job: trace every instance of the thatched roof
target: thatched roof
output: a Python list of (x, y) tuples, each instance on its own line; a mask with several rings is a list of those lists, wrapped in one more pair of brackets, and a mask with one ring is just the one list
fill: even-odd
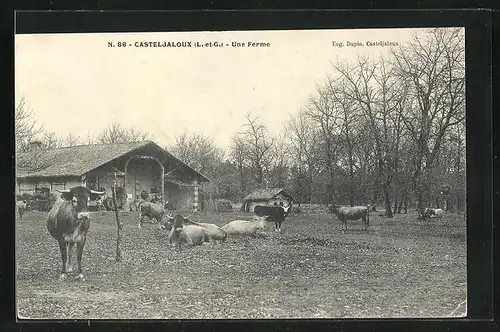
[(36, 164), (42, 166), (35, 169), (28, 167), (17, 167), (16, 177), (46, 177), (69, 176), (80, 176), (126, 154), (149, 145), (153, 145), (163, 153), (175, 159), (195, 173), (199, 177), (201, 181), (210, 181), (207, 177), (193, 169), (151, 141), (143, 141), (141, 142), (121, 143), (90, 145), (83, 145), (39, 151), (33, 157), (33, 152), (22, 153), (17, 156), (18, 163), (29, 164), (29, 160), (36, 158)]
[(289, 198), (289, 199), (293, 199), (293, 197), (287, 193), (286, 192), (283, 188), (270, 188), (266, 189), (258, 189), (249, 194), (245, 197), (244, 196), (243, 201), (252, 201), (263, 200), (267, 200), (271, 199), (279, 194)]

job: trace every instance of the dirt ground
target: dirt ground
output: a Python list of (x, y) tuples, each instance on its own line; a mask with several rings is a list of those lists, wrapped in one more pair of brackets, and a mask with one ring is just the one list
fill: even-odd
[[(274, 224), (269, 223), (268, 238), (229, 237), (225, 243), (219, 245), (207, 244), (178, 251), (166, 245), (166, 231), (158, 230), (156, 225), (144, 224), (141, 230), (136, 229), (137, 212), (121, 214), (124, 224), (122, 248), (123, 262), (115, 262), (116, 221), (112, 212), (93, 213), (83, 257), (84, 282), (72, 277), (62, 281), (58, 280), (61, 264), (58, 246), (46, 229), (46, 213), (27, 211), (22, 221), (16, 220), (17, 293), (18, 314), (20, 318), (83, 319), (181, 319), (348, 318), (435, 317), (466, 315), (466, 257), (466, 226), (460, 215), (449, 212), (441, 221), (417, 222), (415, 214), (397, 215), (392, 220), (371, 213), (369, 230), (362, 231), (361, 221), (350, 222), (348, 231), (342, 231), (336, 217), (327, 213), (291, 214), (284, 223), (282, 233), (273, 232)], [(191, 219), (221, 225), (235, 219), (251, 219), (251, 213), (200, 213), (191, 215)]]

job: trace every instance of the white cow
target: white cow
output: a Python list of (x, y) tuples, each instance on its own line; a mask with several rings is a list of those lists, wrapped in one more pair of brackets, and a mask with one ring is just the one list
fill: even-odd
[(427, 208), (424, 210), (424, 214), (432, 218), (437, 217), (435, 218), (441, 219), (444, 215), (444, 210), (443, 210), (440, 208)]
[(266, 221), (267, 216), (249, 221), (245, 220), (235, 220), (230, 222), (222, 227), (222, 231), (223, 230), (229, 235), (249, 235), (255, 237), (257, 232), (267, 229), (267, 219)]
[(221, 228), (214, 224), (197, 222), (189, 220), (190, 219), (184, 219), (184, 224), (193, 225), (201, 227), (204, 229), (208, 237), (209, 242), (212, 242), (212, 240), (223, 242), (225, 241), (227, 237), (227, 233)]

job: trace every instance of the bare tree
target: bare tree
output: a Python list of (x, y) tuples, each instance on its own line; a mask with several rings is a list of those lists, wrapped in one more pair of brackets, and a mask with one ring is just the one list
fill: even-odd
[(247, 121), (244, 125), (245, 129), (243, 132), (237, 134), (239, 143), (243, 144), (244, 149), (240, 150), (246, 154), (245, 159), (248, 163), (257, 186), (261, 186), (264, 180), (265, 170), (269, 165), (270, 159), (270, 150), (275, 140), (268, 134), (266, 126), (262, 123), (260, 121), (258, 117), (254, 117), (248, 112), (245, 117)]
[(391, 199), (392, 182), (395, 171), (395, 163), (397, 155), (397, 149), (401, 132), (401, 127), (398, 122), (399, 118), (394, 117), (397, 112), (396, 108), (401, 108), (403, 104), (402, 100), (405, 96), (398, 87), (398, 82), (393, 73), (393, 67), (382, 57), (377, 64), (365, 58), (358, 58), (357, 66), (351, 67), (345, 63), (334, 66), (345, 80), (347, 96), (354, 100), (362, 111), (369, 125), (371, 136), (373, 140), (379, 175), (382, 180), (382, 187), (386, 211), (386, 215), (390, 218), (393, 217)]
[(26, 152), (30, 147), (30, 142), (35, 140), (39, 140), (39, 136), (43, 133), (43, 126), (37, 119), (32, 109), (29, 108), (24, 97), (23, 96), (16, 106), (15, 113), (15, 124), (16, 152)]
[(152, 135), (150, 133), (144, 132), (139, 129), (133, 127), (127, 128), (124, 127), (118, 123), (114, 122), (104, 129), (101, 133), (97, 135), (96, 141), (101, 144), (118, 143), (122, 143), (143, 141), (152, 139)]
[(62, 146), (69, 147), (76, 146), (82, 144), (82, 140), (81, 140), (80, 136), (76, 135), (72, 133), (69, 133), (62, 141)]
[(201, 134), (190, 134), (185, 132), (176, 138), (174, 144), (167, 149), (170, 151), (180, 159), (187, 163), (192, 167), (201, 172), (210, 176), (214, 176), (219, 164), (223, 162), (225, 153), (222, 149), (216, 147), (212, 139)]
[(249, 162), (245, 144), (240, 134), (236, 133), (231, 140), (230, 153), (230, 157), (237, 170), (239, 176), (240, 182), (240, 190), (242, 195), (247, 192), (248, 184)]
[(269, 156), (270, 158), (270, 163), (266, 171), (266, 176), (269, 180), (269, 184), (274, 187), (286, 187), (287, 185), (289, 174), (289, 156), (290, 150), (287, 143), (288, 140), (286, 128), (275, 140), (270, 150)]
[(204, 209), (207, 204), (212, 204), (214, 199), (223, 197), (224, 194), (231, 195), (227, 188), (228, 177), (226, 173), (228, 169), (227, 165), (223, 165), (225, 155), (224, 151), (216, 146), (212, 139), (201, 134), (191, 134), (185, 132), (176, 138), (174, 144), (167, 149), (182, 160), (198, 171), (211, 178), (212, 182), (200, 184), (200, 198)]
[(393, 51), (396, 69), (395, 73), (408, 84), (409, 88), (410, 107), (400, 109), (404, 124), (417, 148), (416, 151), (415, 166), (412, 176), (412, 186), (417, 198), (417, 208), (421, 210), (425, 201), (428, 205), (432, 190), (431, 186), (432, 181), (431, 174), (446, 133), (449, 128), (463, 122), (465, 118), (465, 54), (464, 31), (458, 28), (442, 29), (429, 29), (425, 37), (415, 34), (412, 41), (406, 45), (402, 45)]
[(42, 136), (40, 140), (44, 149), (51, 149), (61, 147), (62, 145), (61, 139), (53, 132), (43, 132)]
[(318, 147), (321, 151), (321, 157), (317, 159), (320, 166), (319, 172), (321, 173), (323, 169), (327, 169), (329, 177), (328, 190), (329, 203), (335, 204), (335, 170), (338, 157), (337, 153), (339, 148), (340, 124), (340, 118), (337, 110), (334, 106), (333, 100), (327, 88), (325, 87), (317, 87), (317, 96), (310, 99), (310, 104), (306, 106), (306, 113), (309, 118), (316, 123), (319, 128), (319, 138)]
[(356, 108), (355, 100), (351, 98), (346, 90), (347, 83), (344, 79), (334, 80), (331, 76), (327, 80), (326, 87), (338, 112), (340, 131), (341, 137), (344, 144), (347, 157), (349, 178), (349, 204), (354, 207), (355, 187), (355, 176), (354, 172), (356, 165), (354, 151), (354, 147), (357, 143), (357, 125), (359, 122), (359, 115)]
[(303, 110), (298, 113), (296, 117), (292, 117), (287, 124), (286, 127), (289, 133), (288, 137), (289, 141), (291, 158), (298, 174), (295, 178), (298, 198), (301, 198), (305, 196), (305, 203), (311, 202), (312, 184), (314, 171), (316, 151), (317, 149), (318, 137), (314, 122), (309, 118), (304, 110)]

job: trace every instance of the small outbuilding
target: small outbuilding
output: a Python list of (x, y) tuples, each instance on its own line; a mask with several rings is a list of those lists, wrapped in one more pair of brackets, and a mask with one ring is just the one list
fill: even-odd
[(253, 212), (254, 208), (258, 205), (277, 206), (286, 206), (290, 205), (293, 201), (293, 197), (289, 194), (282, 188), (269, 188), (265, 189), (258, 189), (249, 194), (243, 198), (242, 210), (248, 212)]

